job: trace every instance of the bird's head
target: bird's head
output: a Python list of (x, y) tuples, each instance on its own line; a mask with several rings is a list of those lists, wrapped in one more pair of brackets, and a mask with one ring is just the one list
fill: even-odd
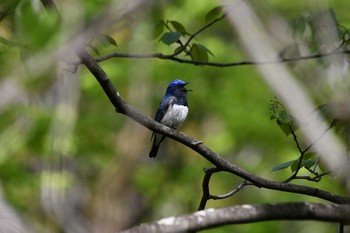
[(188, 91), (193, 91), (185, 88), (185, 86), (190, 83), (189, 82), (185, 82), (181, 80), (174, 80), (168, 85), (166, 93), (169, 95), (173, 95), (177, 96), (186, 95)]

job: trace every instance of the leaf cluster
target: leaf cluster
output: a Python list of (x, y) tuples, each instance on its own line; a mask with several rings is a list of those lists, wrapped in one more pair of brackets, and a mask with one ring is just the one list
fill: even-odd
[[(162, 43), (168, 46), (175, 46), (173, 53), (167, 57), (175, 59), (182, 55), (186, 57), (190, 57), (190, 60), (194, 62), (209, 62), (210, 56), (214, 57), (214, 54), (208, 47), (201, 43), (191, 41), (198, 36), (199, 32), (200, 33), (208, 27), (224, 18), (224, 6), (218, 6), (213, 8), (206, 13), (204, 17), (204, 21), (206, 25), (195, 33), (190, 33), (188, 29), (180, 22), (175, 20), (159, 20), (155, 22), (152, 28), (153, 30), (153, 39), (158, 39)], [(117, 46), (117, 42), (110, 36), (106, 35), (102, 35), (102, 37), (97, 39), (104, 41), (103, 45), (108, 45)], [(90, 44), (89, 46), (95, 53), (99, 55), (98, 49), (94, 46)]]
[(270, 101), (270, 110), (269, 108), (270, 116), (270, 120), (276, 120), (277, 124), (285, 135), (285, 136), (289, 136), (290, 135), (299, 128), (298, 124), (295, 119), (292, 115), (288, 114), (282, 103), (275, 97), (274, 99)]
[[(325, 175), (332, 174), (326, 170), (317, 154), (311, 151), (310, 150), (317, 141), (312, 143), (303, 150), (302, 147), (297, 136), (296, 132), (300, 127), (296, 122), (294, 117), (288, 114), (282, 103), (275, 97), (275, 98), (271, 100), (270, 107), (270, 120), (276, 120), (277, 124), (285, 135), (286, 136), (292, 135), (297, 149), (299, 154), (298, 158), (283, 163), (273, 167), (270, 172), (274, 172), (289, 168), (293, 174), (284, 182), (289, 182), (294, 179), (304, 179), (317, 182)], [(300, 177), (298, 174), (301, 168), (305, 168), (313, 177), (307, 176)], [(335, 123), (334, 124), (332, 120), (330, 127), (326, 129), (324, 133), (320, 135), (319, 140), (327, 133), (327, 131), (334, 127)], [(322, 110), (325, 105), (322, 105), (317, 109)]]
[[(321, 10), (314, 13), (308, 13), (300, 14), (289, 21), (289, 27), (290, 27), (292, 36), (295, 42), (286, 46), (282, 49), (281, 49), (279, 54), (282, 59), (285, 59), (291, 57), (300, 56), (305, 47), (309, 48), (315, 54), (325, 52), (325, 51), (335, 53), (340, 51), (349, 49), (350, 39), (350, 28), (341, 23), (337, 18), (336, 15), (332, 9), (324, 9), (326, 10)], [(324, 63), (324, 61), (320, 60), (321, 64), (325, 65), (329, 65), (328, 63)]]

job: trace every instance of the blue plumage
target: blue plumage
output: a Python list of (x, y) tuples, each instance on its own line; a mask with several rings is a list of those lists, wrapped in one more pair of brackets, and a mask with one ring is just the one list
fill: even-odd
[[(180, 127), (185, 120), (188, 114), (187, 93), (189, 90), (184, 87), (189, 83), (181, 80), (173, 80), (168, 86), (165, 94), (159, 106), (155, 116), (155, 120), (169, 127), (174, 128)], [(148, 157), (156, 157), (160, 143), (164, 140), (165, 136), (157, 133), (152, 134), (153, 141), (151, 150)]]

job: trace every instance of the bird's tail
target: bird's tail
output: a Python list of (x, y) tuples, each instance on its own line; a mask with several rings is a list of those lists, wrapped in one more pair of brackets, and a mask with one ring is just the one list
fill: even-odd
[[(156, 134), (155, 133), (151, 136), (153, 137), (153, 141), (151, 150), (149, 154), (150, 159), (151, 158), (155, 158), (157, 154), (159, 146), (160, 146), (160, 143), (166, 138), (162, 135)], [(161, 137), (160, 139), (158, 138)]]
[(151, 158), (155, 158), (157, 154), (158, 150), (160, 144), (156, 145), (156, 143), (153, 143), (151, 150), (149, 154), (150, 159)]

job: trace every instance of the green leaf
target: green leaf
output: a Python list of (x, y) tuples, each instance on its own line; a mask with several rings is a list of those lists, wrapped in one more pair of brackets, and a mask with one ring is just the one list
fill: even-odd
[(278, 118), (277, 120), (277, 123), (285, 135), (285, 136), (289, 136), (292, 132), (290, 126), (290, 124), (289, 123), (285, 123), (281, 122)]
[(303, 159), (307, 160), (310, 159), (315, 156), (315, 153), (313, 152), (308, 152), (310, 153), (305, 153), (303, 157)]
[(293, 31), (293, 35), (302, 35), (305, 31), (307, 23), (307, 18), (305, 18), (305, 17), (301, 15), (291, 21), (290, 24), (291, 27)]
[(209, 58), (208, 55), (208, 51), (199, 44), (193, 44), (190, 50), (192, 60), (195, 61), (197, 61), (208, 62)]
[[(310, 168), (316, 164), (316, 161), (308, 159), (303, 159), (300, 167), (301, 168), (303, 167)], [(291, 171), (294, 172), (295, 172), (299, 163), (299, 158), (298, 160), (294, 160), (296, 161), (291, 165)]]
[(38, 49), (42, 48), (52, 41), (59, 31), (60, 17), (57, 13), (53, 12), (47, 13), (45, 10), (41, 9), (38, 10), (34, 8), (30, 1), (22, 1), (23, 3), (19, 4), (17, 9), (19, 13), (18, 16), (18, 28), (20, 32), (20, 39), (23, 39), (23, 43), (29, 45), (33, 49)]
[(153, 27), (153, 38), (155, 39), (159, 37), (163, 32), (164, 30), (165, 22), (162, 20), (158, 20), (160, 21), (157, 21)]
[(276, 117), (276, 121), (279, 126), (286, 136), (290, 135), (292, 132), (292, 130), (295, 131), (300, 127), (294, 119), (294, 117), (288, 114), (286, 111), (283, 110), (277, 113), (276, 113), (269, 118), (271, 119), (275, 119)]
[(183, 45), (182, 47), (181, 45), (177, 47), (174, 51), (174, 53), (178, 53), (179, 51), (183, 50)]
[(291, 168), (292, 173), (296, 171), (297, 168), (299, 163), (299, 159), (297, 160), (295, 160), (293, 164), (292, 164), (290, 168)]
[(205, 16), (205, 22), (210, 22), (222, 16), (224, 8), (223, 6), (219, 6), (212, 8)]
[(329, 171), (329, 170), (326, 163), (325, 163), (321, 160), (320, 160), (317, 165), (319, 169), (323, 172)]
[(290, 123), (291, 121), (291, 117), (284, 111), (282, 111), (278, 113), (277, 117), (280, 122), (285, 123)]
[(181, 36), (181, 33), (179, 32), (168, 32), (164, 33), (160, 39), (164, 44), (169, 45), (170, 45), (178, 41)]
[(189, 35), (189, 34), (186, 30), (184, 26), (180, 23), (176, 21), (168, 21), (172, 26), (175, 30), (175, 31), (180, 32), (182, 36)]
[(330, 121), (334, 119), (334, 116), (333, 107), (331, 103), (325, 103), (327, 104), (323, 104), (318, 106), (317, 107), (314, 112), (318, 112), (322, 114), (325, 118), (326, 119)]
[(215, 57), (213, 53), (205, 46), (201, 44), (197, 44), (197, 46), (201, 47), (201, 49), (203, 49), (207, 51), (207, 54), (208, 52), (211, 56)]
[(276, 166), (272, 168), (271, 172), (273, 172), (285, 169), (289, 167), (296, 161), (298, 160), (292, 160), (287, 162), (286, 162), (282, 164)]
[(310, 168), (316, 164), (316, 161), (312, 160), (305, 160), (303, 164), (304, 167), (309, 168)]
[(116, 42), (111, 36), (103, 34), (102, 37), (102, 43), (107, 46), (110, 45), (117, 47), (118, 47), (117, 43)]
[(95, 46), (89, 45), (88, 44), (88, 48), (90, 48), (96, 55), (100, 56), (100, 54), (98, 50)]

